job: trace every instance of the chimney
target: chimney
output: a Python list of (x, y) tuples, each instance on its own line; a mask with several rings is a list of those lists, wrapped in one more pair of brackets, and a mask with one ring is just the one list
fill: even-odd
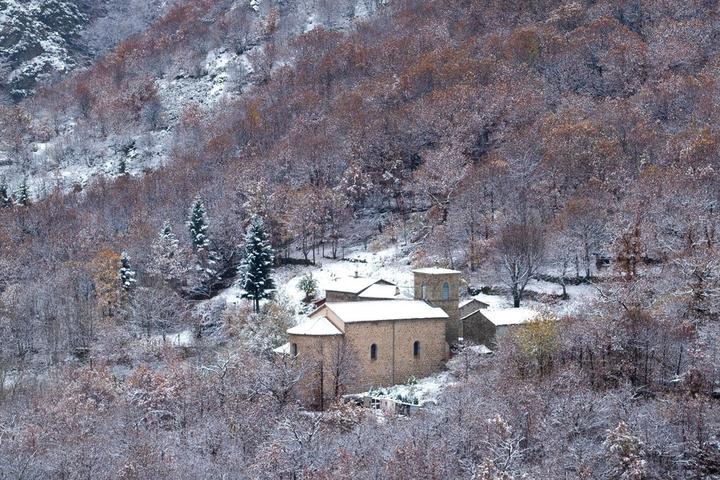
[(354, 278), (358, 278), (359, 277), (358, 272), (358, 270), (356, 269), (354, 273)]

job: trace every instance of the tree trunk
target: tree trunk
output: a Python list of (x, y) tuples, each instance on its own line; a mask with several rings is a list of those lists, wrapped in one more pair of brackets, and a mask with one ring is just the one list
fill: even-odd
[(577, 255), (577, 253), (574, 257), (574, 263), (576, 274), (576, 279), (579, 280), (580, 278), (580, 270), (579, 259)]
[(519, 308), (520, 306), (520, 302), (521, 298), (520, 291), (516, 288), (518, 287), (514, 287), (512, 292), (513, 298), (513, 307), (515, 308)]
[(591, 277), (591, 270), (589, 245), (586, 242), (584, 256), (585, 256), (584, 260), (585, 264), (585, 276), (588, 281)]

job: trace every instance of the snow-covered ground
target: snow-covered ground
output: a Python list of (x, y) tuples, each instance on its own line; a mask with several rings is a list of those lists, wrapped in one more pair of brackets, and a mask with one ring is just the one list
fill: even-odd
[(1, 383), (0, 387), (0, 391), (4, 391), (12, 389), (18, 383), (19, 379), (17, 372), (8, 372), (0, 378)]
[(177, 333), (162, 335), (155, 335), (150, 338), (151, 345), (156, 346), (160, 346), (187, 347), (191, 347), (194, 343), (195, 338), (192, 329), (187, 329)]
[[(527, 300), (523, 302), (526, 306), (537, 308), (541, 306), (558, 316), (572, 315), (593, 302), (598, 298), (598, 291), (596, 287), (590, 284), (582, 284), (580, 285), (567, 285), (566, 289), (569, 299), (565, 300), (558, 299), (550, 304)], [(526, 292), (532, 292), (559, 297), (562, 293), (562, 288), (559, 284), (538, 280), (531, 280), (526, 287)]]
[(407, 383), (385, 388), (374, 389), (360, 395), (368, 395), (374, 398), (388, 398), (405, 403), (415, 404), (421, 406), (438, 403), (438, 397), (444, 388), (452, 385), (456, 381), (449, 371), (443, 371), (431, 376), (419, 379)]
[[(275, 279), (278, 290), (278, 295), (286, 299), (294, 305), (298, 313), (296, 321), (300, 323), (306, 318), (303, 313), (303, 294), (297, 286), (304, 275), (311, 274), (319, 284), (318, 299), (324, 296), (323, 287), (341, 278), (358, 276), (373, 278), (382, 278), (397, 284), (411, 299), (413, 292), (413, 277), (410, 256), (411, 248), (391, 243), (373, 251), (365, 250), (362, 245), (345, 250), (345, 259), (319, 259), (316, 266), (285, 266), (275, 270)], [(558, 299), (563, 290), (560, 285), (538, 280), (534, 280), (528, 284), (527, 290), (539, 294), (538, 300), (523, 300), (523, 309), (542, 310), (549, 311), (560, 317), (577, 311), (597, 298), (597, 289), (591, 285), (570, 285), (566, 287), (570, 298), (566, 300)], [(421, 405), (436, 401), (438, 394), (446, 387), (455, 381), (451, 373), (447, 371), (418, 380), (415, 384), (399, 385), (375, 391), (371, 395), (396, 399), (400, 398), (416, 400)], [(221, 301), (228, 305), (238, 305), (247, 300), (242, 299), (242, 290), (237, 283), (207, 302)], [(512, 305), (509, 296), (479, 294), (474, 297), (487, 304), (491, 310), (500, 310), (509, 309)], [(487, 349), (480, 347), (472, 354), (481, 355), (491, 353)]]
[[(304, 275), (310, 274), (317, 280), (319, 288), (318, 298), (324, 297), (323, 287), (344, 277), (352, 277), (381, 278), (397, 284), (405, 295), (413, 297), (413, 278), (411, 261), (409, 256), (410, 248), (403, 248), (395, 243), (375, 251), (365, 250), (361, 245), (346, 250), (344, 259), (334, 259), (320, 258), (315, 266), (283, 266), (274, 273), (279, 295), (289, 300), (300, 313), (304, 294), (297, 286)], [(569, 300), (559, 299), (563, 289), (560, 285), (540, 280), (532, 280), (528, 285), (526, 291), (547, 295), (547, 299), (534, 300), (524, 299), (521, 306), (532, 309), (549, 311), (559, 317), (573, 314), (584, 308), (598, 298), (598, 291), (595, 286), (587, 284), (566, 286)], [(490, 295), (481, 293), (473, 297), (489, 305), (489, 309), (503, 309), (512, 307), (511, 298), (503, 295)], [(230, 305), (237, 305), (244, 301), (241, 287), (236, 284), (220, 293), (216, 298), (221, 299)]]

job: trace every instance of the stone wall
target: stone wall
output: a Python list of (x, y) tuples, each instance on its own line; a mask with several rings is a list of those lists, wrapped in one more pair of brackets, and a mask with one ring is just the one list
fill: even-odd
[(480, 310), (488, 307), (488, 305), (484, 303), (474, 299), (473, 299), (460, 308), (460, 317), (461, 319)]
[[(346, 323), (346, 337), (350, 346), (355, 353), (358, 369), (358, 374), (351, 388), (358, 392), (374, 387), (392, 385), (405, 382), (410, 376), (425, 377), (440, 370), (447, 357), (447, 345), (444, 339), (446, 321), (442, 319), (416, 320)], [(373, 343), (377, 346), (377, 360), (371, 360), (370, 350)], [(413, 347), (415, 341), (419, 341), (419, 353), (415, 357)]]
[[(409, 377), (425, 377), (441, 370), (448, 354), (444, 335), (446, 328), (446, 319), (423, 319), (415, 320), (345, 323), (345, 335), (323, 336), (291, 335), (289, 341), (297, 346), (298, 360), (304, 365), (305, 374), (298, 388), (299, 398), (304, 404), (319, 408), (331, 401), (336, 389), (336, 374), (339, 374), (340, 394), (359, 393), (374, 387), (388, 386), (406, 382)], [(376, 344), (377, 358), (372, 360), (370, 354), (371, 344)], [(414, 341), (420, 342), (418, 356), (414, 355)]]
[[(448, 273), (423, 273), (414, 271), (414, 299), (425, 300), (433, 306), (442, 308), (449, 316), (445, 337), (448, 343), (456, 342), (459, 337), (463, 336), (462, 327), (460, 320), (459, 305), (459, 286), (460, 272)], [(443, 299), (443, 284), (448, 282), (449, 290), (449, 295), (447, 299)]]
[(476, 312), (463, 318), (462, 320), (463, 326), (463, 333), (465, 341), (470, 341), (477, 344), (482, 344), (492, 349), (495, 342), (496, 328), (494, 324), (485, 318), (481, 311), (476, 311)]
[[(448, 357), (448, 347), (444, 337), (447, 320), (414, 320), (412, 321), (396, 322), (395, 335), (396, 339), (395, 344), (395, 383), (405, 383), (410, 376), (420, 378), (428, 376), (441, 370)], [(419, 341), (419, 351), (417, 356), (414, 355), (413, 345), (415, 341)]]
[[(297, 394), (300, 401), (304, 404), (316, 408), (322, 408), (330, 403), (334, 399), (336, 387), (336, 374), (342, 370), (342, 355), (345, 347), (343, 335), (326, 336), (290, 335), (289, 339), (292, 354), (292, 344), (296, 345), (299, 365), (303, 372), (303, 377), (297, 388)], [(344, 383), (344, 376), (340, 375), (340, 384)], [(348, 393), (340, 386), (341, 394)]]
[(343, 292), (328, 290), (326, 290), (326, 303), (339, 302), (350, 302), (358, 300), (358, 295), (354, 293)]

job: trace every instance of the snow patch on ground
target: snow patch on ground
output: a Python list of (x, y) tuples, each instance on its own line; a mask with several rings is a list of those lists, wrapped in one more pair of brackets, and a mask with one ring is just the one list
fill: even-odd
[(565, 300), (560, 299), (562, 292), (562, 288), (559, 284), (538, 280), (531, 280), (528, 284), (526, 290), (559, 298), (555, 302), (549, 304), (540, 302), (528, 301), (523, 302), (526, 306), (539, 307), (543, 307), (549, 310), (557, 316), (573, 315), (585, 309), (599, 298), (598, 288), (591, 284), (567, 285), (566, 289), (569, 299)]
[(307, 33), (311, 31), (315, 28), (320, 25), (316, 20), (316, 18), (315, 14), (311, 14), (307, 19), (306, 24), (304, 28), (304, 33)]
[(300, 280), (304, 275), (310, 273), (317, 280), (319, 287), (318, 297), (321, 298), (325, 296), (324, 287), (344, 277), (354, 277), (356, 273), (360, 277), (385, 279), (398, 285), (403, 293), (412, 293), (412, 275), (410, 261), (407, 253), (402, 251), (397, 245), (392, 245), (375, 252), (366, 251), (360, 246), (345, 250), (345, 259), (331, 259), (321, 258), (316, 266), (302, 267), (295, 266), (285, 267), (276, 271), (276, 283), (280, 291), (293, 300), (300, 302), (303, 296), (297, 287)]
[(9, 372), (4, 375), (1, 379), (2, 381), (2, 385), (0, 385), (0, 391), (4, 391), (9, 390), (13, 388), (19, 383), (20, 377), (17, 373)]
[(374, 389), (359, 395), (366, 395), (375, 398), (388, 398), (405, 403), (415, 404), (421, 406), (438, 403), (438, 398), (441, 392), (446, 388), (454, 384), (454, 381), (451, 373), (447, 371), (443, 371), (431, 376), (406, 383), (385, 388)]
[(150, 343), (154, 346), (162, 346), (166, 345), (174, 347), (190, 347), (194, 345), (195, 339), (193, 331), (189, 329), (173, 334), (161, 335), (155, 335), (150, 338)]

